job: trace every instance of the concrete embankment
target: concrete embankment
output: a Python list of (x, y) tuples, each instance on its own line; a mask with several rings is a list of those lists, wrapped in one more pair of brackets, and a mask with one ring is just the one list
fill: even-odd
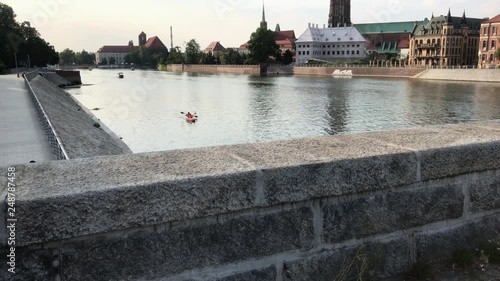
[(423, 72), (415, 77), (415, 78), (419, 79), (436, 80), (461, 81), (472, 82), (500, 82), (500, 69), (428, 69)]
[(101, 123), (66, 92), (40, 75), (31, 75), (30, 83), (39, 100), (61, 141), (63, 146), (71, 159), (106, 155), (115, 155), (127, 153), (131, 153), (130, 149), (117, 137), (114, 135)]
[(164, 68), (166, 71), (177, 72), (200, 73), (208, 73), (215, 74), (219, 73), (224, 74), (237, 74), (256, 75), (260, 75), (260, 67), (257, 65), (207, 65), (176, 64), (172, 65), (168, 65)]
[[(408, 271), (416, 261), (434, 266), (451, 264), (455, 252), (466, 247), (476, 247), (480, 242), (497, 237), (500, 229), (500, 121), (475, 123), (273, 142), (89, 158), (17, 166), (16, 211), (16, 275), (4, 274), (3, 280), (211, 280), (218, 281), (241, 280), (289, 281), (308, 280), (340, 280), (339, 274), (345, 273), (348, 281), (361, 272), (348, 270), (363, 268), (367, 280), (378, 280)], [(1, 238), (0, 255), (5, 257), (11, 250)], [(0, 271), (7, 272), (8, 263), (0, 263)], [(0, 236), (7, 237), (6, 227), (0, 227)], [(6, 178), (1, 177), (0, 186), (6, 188)]]

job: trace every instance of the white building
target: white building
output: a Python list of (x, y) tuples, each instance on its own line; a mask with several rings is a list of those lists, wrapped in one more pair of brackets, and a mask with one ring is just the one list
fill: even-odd
[(310, 24), (307, 29), (296, 41), (296, 64), (303, 64), (312, 59), (323, 61), (352, 61), (366, 58), (366, 41), (356, 28), (352, 26), (337, 27), (327, 28), (324, 24), (323, 28), (319, 28), (317, 24)]
[(125, 56), (134, 52), (138, 50), (138, 47), (132, 46), (102, 46), (96, 53), (96, 63), (99, 63), (103, 61), (103, 59), (106, 59), (109, 64), (111, 58), (114, 58), (115, 63), (113, 64), (124, 64), (125, 62)]

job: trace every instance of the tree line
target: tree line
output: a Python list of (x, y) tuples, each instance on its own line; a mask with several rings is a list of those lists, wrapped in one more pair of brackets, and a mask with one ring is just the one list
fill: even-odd
[(43, 66), (57, 64), (59, 60), (59, 56), (52, 45), (41, 38), (39, 32), (27, 21), (20, 23), (16, 21), (16, 15), (11, 7), (0, 2), (0, 74), (7, 68), (14, 68), (16, 65), (16, 57), (18, 67), (30, 67)]

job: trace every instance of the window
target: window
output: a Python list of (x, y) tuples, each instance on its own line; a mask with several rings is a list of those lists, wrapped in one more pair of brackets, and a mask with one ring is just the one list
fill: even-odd
[(495, 25), (492, 29), (492, 35), (496, 35), (497, 31), (497, 27)]
[(340, 51), (337, 51), (337, 55), (340, 55)]
[(491, 49), (496, 49), (496, 40), (492, 40), (491, 45)]
[(358, 47), (359, 49), (360, 45), (358, 43), (356, 47)]
[(483, 47), (482, 45), (483, 50), (486, 50), (487, 46), (487, 41), (483, 41)]
[(357, 49), (356, 54), (359, 55), (360, 53), (359, 49), (358, 51)]
[(328, 51), (327, 54), (330, 55), (330, 51)]
[(309, 53), (311, 52), (307, 51), (307, 55), (311, 54)]
[(482, 56), (482, 60), (484, 63), (486, 59), (486, 55), (484, 53)]
[(346, 54), (345, 53), (345, 51), (342, 51), (342, 55)]
[(327, 52), (323, 51), (323, 55), (326, 55), (326, 53)]
[(494, 54), (490, 54), (490, 62), (494, 62)]
[(488, 27), (484, 27), (484, 33), (483, 31), (484, 35), (487, 35), (488, 31)]

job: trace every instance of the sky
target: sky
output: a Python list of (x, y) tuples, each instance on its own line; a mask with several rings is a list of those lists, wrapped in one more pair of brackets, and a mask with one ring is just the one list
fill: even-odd
[[(203, 50), (211, 41), (220, 41), (224, 47), (238, 47), (249, 39), (250, 35), (259, 25), (262, 15), (262, 1), (258, 0), (143, 0), (139, 1), (107, 0), (0, 0), (13, 8), (19, 22), (28, 21), (40, 32), (41, 36), (59, 51), (69, 48), (76, 51), (84, 50), (94, 52), (104, 45), (127, 45), (130, 39), (137, 45), (139, 32), (144, 31), (148, 37), (158, 36), (166, 46), (170, 48), (170, 25), (173, 29), (174, 45), (183, 48), (188, 40), (195, 39)], [(492, 17), (500, 13), (500, 4), (498, 0), (351, 0), (351, 22), (356, 23), (366, 23), (396, 21), (410, 21), (421, 20), (432, 15), (446, 15), (450, 7), (453, 16), (461, 16), (465, 9), (467, 16), (477, 18)], [(298, 38), (310, 23), (327, 24), (330, 0), (265, 0), (267, 26), (273, 30), (278, 22), (282, 30), (294, 30)]]

